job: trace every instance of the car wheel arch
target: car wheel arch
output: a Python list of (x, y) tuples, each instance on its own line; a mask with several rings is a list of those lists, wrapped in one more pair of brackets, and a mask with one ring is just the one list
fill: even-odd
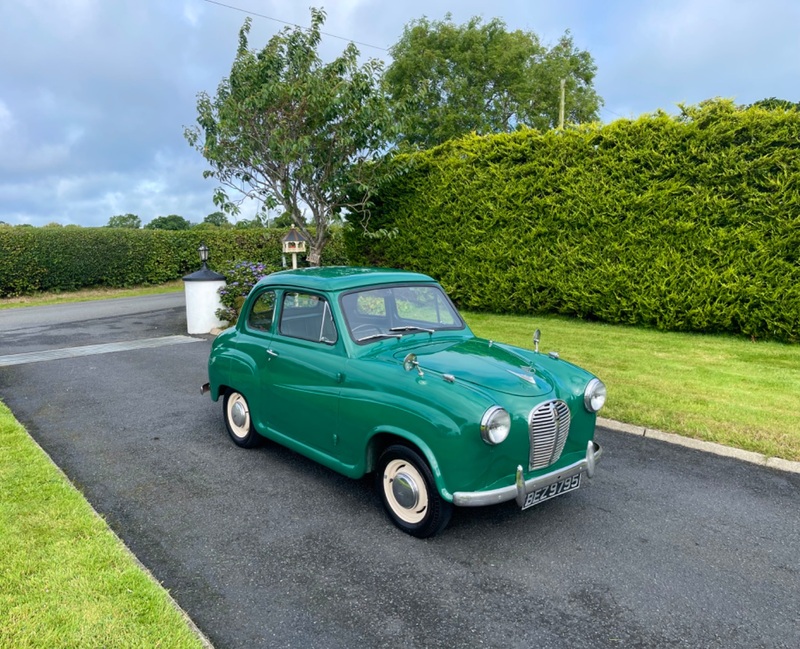
[(448, 502), (452, 502), (453, 496), (447, 487), (439, 465), (434, 454), (428, 445), (416, 435), (407, 431), (386, 427), (381, 427), (372, 433), (367, 443), (365, 451), (365, 473), (371, 473), (375, 471), (379, 459), (384, 450), (393, 445), (404, 445), (417, 453), (426, 461), (435, 481), (437, 490), (442, 498)]
[(258, 371), (254, 358), (238, 353), (234, 353), (229, 350), (225, 350), (214, 354), (214, 361), (209, 363), (208, 371), (211, 390), (211, 397), (213, 401), (223, 398), (229, 390), (238, 390), (230, 385), (231, 381), (240, 382), (248, 382), (254, 380)]
[(210, 394), (212, 401), (216, 402), (220, 399), (224, 399), (227, 394), (231, 392), (239, 392), (243, 394), (245, 393), (241, 390), (234, 387), (229, 383), (221, 383), (217, 384), (211, 383), (210, 388)]

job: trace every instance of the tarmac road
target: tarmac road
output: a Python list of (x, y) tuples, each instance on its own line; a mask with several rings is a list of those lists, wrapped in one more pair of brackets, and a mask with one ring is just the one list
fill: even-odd
[[(589, 487), (521, 513), (513, 504), (457, 512), (443, 535), (422, 542), (398, 532), (384, 515), (369, 478), (354, 482), (273, 444), (248, 452), (227, 441), (219, 404), (200, 394), (210, 342), (202, 337), (195, 342), (12, 365), (0, 366), (0, 397), (139, 558), (168, 589), (216, 647), (580, 647), (795, 648), (800, 645), (800, 476), (604, 429), (597, 432), (606, 452)], [(186, 332), (182, 303), (148, 312), (105, 311), (96, 319), (88, 305), (82, 311), (84, 323), (36, 320), (37, 309), (26, 309), (30, 325), (8, 325), (10, 311), (0, 311), (0, 357), (74, 345), (178, 336)]]

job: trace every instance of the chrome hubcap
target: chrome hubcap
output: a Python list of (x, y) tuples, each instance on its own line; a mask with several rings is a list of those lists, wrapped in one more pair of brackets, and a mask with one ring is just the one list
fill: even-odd
[(246, 422), (247, 414), (244, 406), (241, 401), (237, 401), (231, 408), (231, 420), (237, 427), (242, 428)]
[(419, 490), (417, 485), (412, 476), (404, 472), (396, 474), (392, 483), (392, 491), (395, 499), (400, 506), (409, 509), (415, 508), (419, 501)]

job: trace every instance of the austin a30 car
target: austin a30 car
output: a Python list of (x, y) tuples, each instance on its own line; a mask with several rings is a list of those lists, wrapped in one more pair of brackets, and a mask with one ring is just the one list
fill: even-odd
[(597, 411), (603, 406), (607, 391), (600, 379), (551, 353), (538, 353), (538, 331), (531, 351), (475, 337), (437, 281), (420, 273), (381, 269), (330, 267), (278, 272), (264, 278), (250, 291), (235, 325), (221, 333), (213, 343), (208, 365), (209, 383), (202, 387), (214, 401), (221, 400), (225, 426), (234, 443), (247, 449), (268, 438), (353, 479), (372, 472), (387, 515), (401, 530), (418, 537), (431, 536), (446, 527), (454, 507), (484, 506), (514, 500), (522, 510), (583, 487), (602, 452), (593, 440)]

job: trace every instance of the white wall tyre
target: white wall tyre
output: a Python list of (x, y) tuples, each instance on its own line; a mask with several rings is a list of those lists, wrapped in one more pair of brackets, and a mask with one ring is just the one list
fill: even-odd
[(403, 445), (394, 445), (386, 449), (379, 458), (376, 473), (376, 486), (386, 511), (393, 523), (403, 531), (418, 538), (426, 538), (434, 535), (444, 529), (449, 522), (452, 512), (452, 504), (442, 499), (436, 488), (431, 471), (423, 458), (415, 451)]
[(248, 403), (242, 394), (232, 390), (227, 392), (223, 401), (223, 409), (225, 422), (228, 433), (234, 443), (243, 448), (253, 448), (261, 442), (261, 438), (253, 426)]

